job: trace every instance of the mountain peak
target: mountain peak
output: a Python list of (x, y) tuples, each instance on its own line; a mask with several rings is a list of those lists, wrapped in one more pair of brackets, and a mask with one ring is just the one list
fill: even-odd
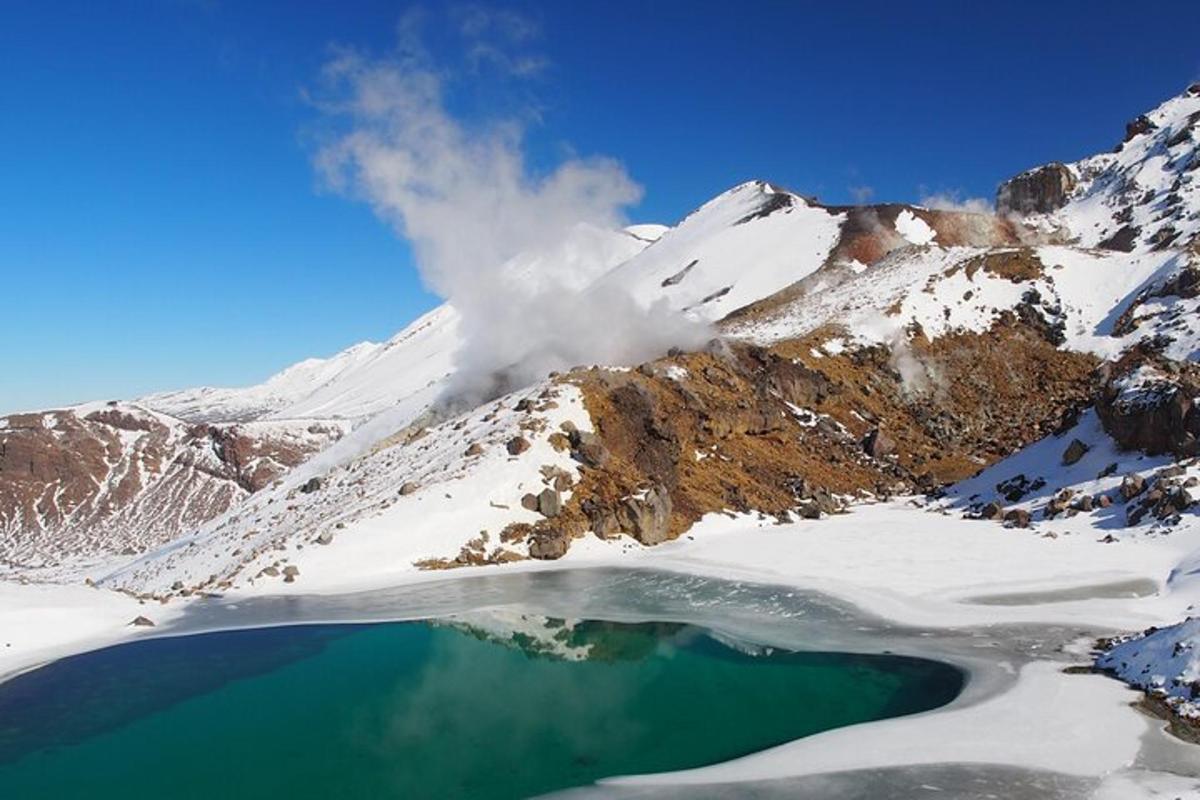
[(1052, 162), (1018, 174), (998, 187), (996, 206), (1000, 214), (1016, 216), (1041, 229), (1061, 231), (1081, 246), (1128, 252), (1157, 251), (1175, 244), (1188, 244), (1200, 238), (1200, 189), (1196, 188), (1200, 160), (1200, 84), (1195, 84), (1127, 124), (1125, 138), (1112, 152), (1099, 154), (1071, 163)]

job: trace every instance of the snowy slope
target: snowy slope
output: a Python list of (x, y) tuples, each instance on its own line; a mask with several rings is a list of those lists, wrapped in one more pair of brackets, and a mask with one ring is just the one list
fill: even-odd
[[(549, 439), (566, 421), (585, 431), (591, 426), (577, 389), (546, 383), (498, 400), (429, 428), (408, 429), (378, 441), (364, 454), (332, 465), (308, 463), (282, 483), (252, 497), (240, 506), (190, 535), (117, 571), (106, 579), (106, 584), (166, 595), (177, 580), (188, 590), (257, 586), (273, 591), (287, 590), (280, 579), (284, 566), (296, 566), (303, 577), (297, 587), (308, 591), (364, 581), (384, 586), (389, 578), (414, 571), (414, 563), (427, 558), (453, 558), (475, 539), (481, 555), (525, 557), (528, 552), (525, 540), (501, 541), (501, 529), (510, 522), (535, 522), (540, 515), (521, 506), (522, 495), (547, 488), (547, 474), (578, 476), (578, 465), (568, 453), (554, 448)], [(305, 493), (296, 488), (309, 474), (319, 475), (320, 489)], [(508, 444), (519, 437), (529, 448), (515, 454)]]
[(457, 332), (458, 314), (446, 304), (422, 316), (384, 344), (362, 342), (326, 359), (307, 359), (288, 368), (255, 386), (240, 389), (207, 387), (154, 394), (138, 399), (139, 404), (191, 421), (214, 421), (310, 417), (358, 419), (402, 402), (444, 378), (452, 370), (452, 355), (459, 341)]
[(1183, 622), (1161, 629), (1149, 629), (1143, 635), (1120, 643), (1097, 660), (1099, 668), (1111, 670), (1125, 681), (1163, 699), (1175, 712), (1185, 717), (1200, 720), (1200, 617), (1190, 617)]
[[(455, 367), (454, 356), (461, 343), (459, 312), (446, 303), (412, 322), (384, 344), (363, 342), (326, 359), (307, 359), (255, 386), (239, 389), (203, 388), (153, 394), (136, 402), (167, 414), (194, 421), (219, 421), (311, 417), (362, 420), (387, 410), (410, 409), (412, 419), (431, 403)], [(667, 229), (656, 225), (638, 225), (624, 231), (607, 231), (581, 225), (567, 240), (543, 251), (514, 259), (501, 267), (507, 281), (526, 287), (533, 281), (547, 281), (570, 289), (581, 289), (642, 251)]]
[(844, 217), (763, 181), (744, 183), (712, 199), (665, 233), (652, 245), (611, 272), (603, 279), (625, 287), (646, 306), (664, 297), (675, 310), (687, 310), (699, 318), (711, 321), (783, 289), (818, 269), (825, 261), (836, 242)]
[[(803, 335), (824, 326), (837, 326), (850, 334), (849, 341), (861, 343), (888, 343), (915, 324), (930, 338), (961, 331), (984, 332), (1003, 315), (1031, 308), (1050, 325), (1058, 326), (1064, 347), (1110, 359), (1139, 341), (1169, 337), (1167, 352), (1177, 358), (1190, 358), (1200, 351), (1200, 327), (1193, 326), (1190, 311), (1200, 304), (1195, 298), (1151, 297), (1155, 290), (1194, 262), (1194, 256), (1174, 250), (1128, 253), (1054, 245), (1025, 248), (946, 248), (932, 245), (893, 252), (868, 270), (821, 272), (804, 284), (804, 296), (769, 316), (734, 322), (731, 332), (766, 343)], [(1019, 261), (1030, 271), (1016, 274), (1002, 268), (1006, 256)], [(1133, 326), (1120, 318), (1144, 292), (1148, 299), (1134, 308)]]

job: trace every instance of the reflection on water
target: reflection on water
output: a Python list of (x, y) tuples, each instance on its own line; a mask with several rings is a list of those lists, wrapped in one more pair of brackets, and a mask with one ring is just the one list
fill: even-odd
[(0, 783), (8, 798), (312, 797), (509, 798), (583, 785), (608, 775), (678, 769), (722, 761), (832, 727), (931, 708), (949, 702), (963, 685), (960, 671), (938, 662), (901, 657), (795, 652), (768, 647), (730, 646), (695, 626), (677, 623), (618, 623), (493, 609), (459, 614), (439, 622), (295, 626), (145, 640), (67, 659), (0, 685)]

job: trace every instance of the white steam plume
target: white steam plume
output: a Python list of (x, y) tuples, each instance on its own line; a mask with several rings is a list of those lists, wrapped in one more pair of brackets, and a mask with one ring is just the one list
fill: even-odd
[(992, 203), (983, 198), (973, 197), (963, 197), (960, 192), (953, 190), (927, 194), (923, 194), (918, 201), (918, 205), (934, 210), (951, 211), (990, 215), (994, 213)]
[(522, 126), (511, 119), (471, 128), (448, 112), (444, 97), (447, 73), (434, 67), (418, 45), (402, 37), (402, 46), (390, 57), (374, 58), (344, 51), (325, 66), (318, 106), (338, 130), (317, 153), (316, 165), (333, 187), (365, 200), (411, 244), (424, 282), (461, 312), (464, 337), (454, 388), (458, 401), (477, 400), (534, 381), (550, 370), (586, 363), (630, 363), (658, 356), (672, 345), (697, 346), (709, 336), (708, 330), (659, 305), (645, 310), (619, 287), (590, 288), (588, 284), (611, 264), (612, 254), (589, 252), (588, 244), (625, 225), (624, 208), (640, 199), (641, 191), (616, 161), (604, 158), (569, 158), (545, 175), (532, 175), (524, 160)]
[(903, 329), (898, 329), (889, 342), (891, 353), (888, 364), (900, 374), (903, 391), (909, 395), (925, 395), (935, 391), (939, 392), (945, 388), (944, 378), (936, 364), (921, 358), (912, 349), (907, 332)]

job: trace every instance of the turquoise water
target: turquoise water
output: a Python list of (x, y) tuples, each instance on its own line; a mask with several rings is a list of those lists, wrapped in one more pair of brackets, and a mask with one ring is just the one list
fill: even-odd
[(678, 769), (719, 762), (830, 728), (929, 709), (947, 703), (962, 689), (962, 673), (943, 663), (902, 657), (772, 651), (752, 653), (720, 643), (698, 628), (672, 624), (576, 623), (534, 618), (495, 633), (461, 624), (407, 623), (296, 626), (145, 640), (65, 659), (0, 685), (0, 798), (122, 798), (517, 798), (590, 783), (604, 776)]

